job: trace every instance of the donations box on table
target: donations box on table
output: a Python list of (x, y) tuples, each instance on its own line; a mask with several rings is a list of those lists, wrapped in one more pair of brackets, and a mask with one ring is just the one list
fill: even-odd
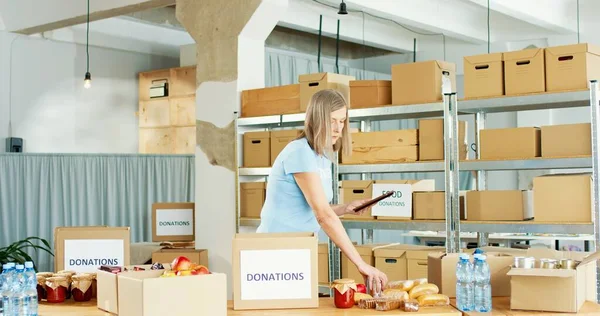
[(105, 265), (122, 266), (130, 264), (130, 227), (84, 226), (79, 226), (77, 227), (56, 227), (54, 234), (54, 246), (55, 252), (54, 263), (56, 271), (66, 270), (78, 272), (90, 272), (94, 273), (100, 266)]
[(237, 234), (233, 241), (233, 275), (234, 297), (234, 310), (265, 309), (307, 308), (315, 308), (319, 307), (318, 294), (318, 239), (316, 233), (286, 233), (260, 234)]
[(159, 242), (166, 241), (175, 242), (195, 241), (195, 231), (194, 227), (195, 221), (195, 203), (154, 203), (152, 206), (152, 242)]

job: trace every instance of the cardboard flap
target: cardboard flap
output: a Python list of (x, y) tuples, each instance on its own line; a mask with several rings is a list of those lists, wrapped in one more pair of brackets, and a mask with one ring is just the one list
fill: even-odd
[(252, 189), (265, 189), (266, 185), (266, 182), (241, 182), (240, 185), (241, 189), (245, 190)]
[(545, 50), (541, 48), (535, 48), (531, 49), (526, 49), (518, 51), (507, 52), (503, 54), (503, 60), (506, 61), (527, 60), (533, 59), (538, 56), (537, 55), (542, 53)]
[(561, 253), (561, 252), (554, 250), (546, 248), (529, 248), (527, 251), (526, 256), (531, 257), (533, 257), (537, 259), (543, 258), (556, 259), (560, 259), (563, 257)]
[(456, 66), (454, 63), (443, 61), (436, 60), (437, 67), (441, 70), (455, 72)]
[(588, 52), (595, 55), (600, 55), (600, 47), (593, 45), (585, 43), (580, 43), (582, 44), (566, 45), (546, 48), (547, 52), (552, 55), (558, 57), (571, 55), (579, 53), (584, 53)]
[(308, 237), (317, 238), (316, 234), (311, 232), (304, 232), (300, 233), (239, 233), (235, 235), (234, 239), (246, 239), (269, 238), (277, 238), (275, 239), (284, 238), (310, 238)]
[(368, 180), (345, 180), (341, 182), (341, 185), (343, 189), (361, 189), (365, 190), (372, 186), (373, 182), (374, 181)]
[(352, 87), (374, 87), (378, 86), (387, 87), (391, 87), (391, 80), (353, 80), (349, 82), (349, 86)]
[(576, 274), (576, 270), (558, 269), (543, 269), (539, 268), (529, 269), (517, 268), (513, 268), (508, 271), (507, 275), (512, 276), (529, 276), (536, 277), (534, 276), (549, 277), (558, 277), (563, 278), (574, 277)]
[(577, 267), (583, 266), (590, 263), (595, 261), (600, 260), (600, 250), (594, 253), (593, 253), (585, 258), (582, 262), (577, 265)]
[(296, 137), (303, 131), (299, 129), (292, 129), (290, 130), (283, 130), (271, 131), (270, 137), (273, 138), (287, 138)]
[(244, 137), (248, 138), (249, 139), (266, 139), (270, 138), (270, 132), (268, 131), (265, 131), (261, 132), (248, 132), (244, 133)]
[(315, 73), (311, 74), (299, 75), (299, 82), (302, 83), (316, 82), (324, 80), (327, 75), (327, 73)]
[(464, 57), (464, 58), (469, 64), (473, 65), (490, 63), (497, 62), (501, 62), (502, 60), (503, 54), (501, 53), (493, 53), (491, 54), (487, 54), (471, 56)]

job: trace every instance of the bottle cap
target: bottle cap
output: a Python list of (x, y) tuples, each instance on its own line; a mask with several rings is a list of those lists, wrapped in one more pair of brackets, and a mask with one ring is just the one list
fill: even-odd
[(33, 262), (29, 261), (25, 262), (24, 266), (26, 267), (24, 268), (33, 268)]
[(3, 264), (2, 266), (3, 270), (9, 270), (10, 269), (10, 265), (8, 264)]
[(469, 255), (465, 253), (461, 253), (459, 256), (460, 259), (465, 260), (469, 260)]
[(474, 253), (474, 259), (476, 259), (476, 260), (480, 258), (481, 254), (480, 253), (476, 253), (475, 255)]
[(19, 270), (24, 270), (24, 265), (20, 264), (18, 264), (17, 266), (16, 264), (16, 269)]
[(16, 264), (14, 262), (11, 262), (7, 263), (10, 267), (15, 267)]
[(476, 259), (481, 261), (485, 261), (486, 260), (486, 256), (482, 254), (481, 254), (477, 256)]

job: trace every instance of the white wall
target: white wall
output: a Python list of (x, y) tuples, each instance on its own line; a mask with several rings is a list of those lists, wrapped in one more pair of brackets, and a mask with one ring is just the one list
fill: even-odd
[(12, 104), (12, 136), (24, 138), (26, 152), (98, 153), (136, 153), (138, 146), (137, 119), (134, 115), (138, 108), (138, 72), (178, 66), (178, 59), (90, 46), (90, 71), (92, 75), (92, 89), (83, 89), (83, 80), (86, 70), (86, 55), (85, 46), (66, 42), (60, 42), (31, 37), (19, 36), (5, 32), (0, 32), (0, 141), (0, 150), (4, 152), (4, 138), (9, 136), (9, 113)]

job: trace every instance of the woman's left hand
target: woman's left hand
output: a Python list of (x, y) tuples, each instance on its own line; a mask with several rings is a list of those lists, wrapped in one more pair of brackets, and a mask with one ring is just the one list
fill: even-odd
[(371, 199), (364, 199), (362, 200), (358, 200), (351, 202), (346, 205), (345, 213), (347, 214), (351, 214), (362, 215), (362, 214), (371, 210), (372, 206), (363, 209), (355, 213), (355, 209), (361, 205), (369, 201)]

